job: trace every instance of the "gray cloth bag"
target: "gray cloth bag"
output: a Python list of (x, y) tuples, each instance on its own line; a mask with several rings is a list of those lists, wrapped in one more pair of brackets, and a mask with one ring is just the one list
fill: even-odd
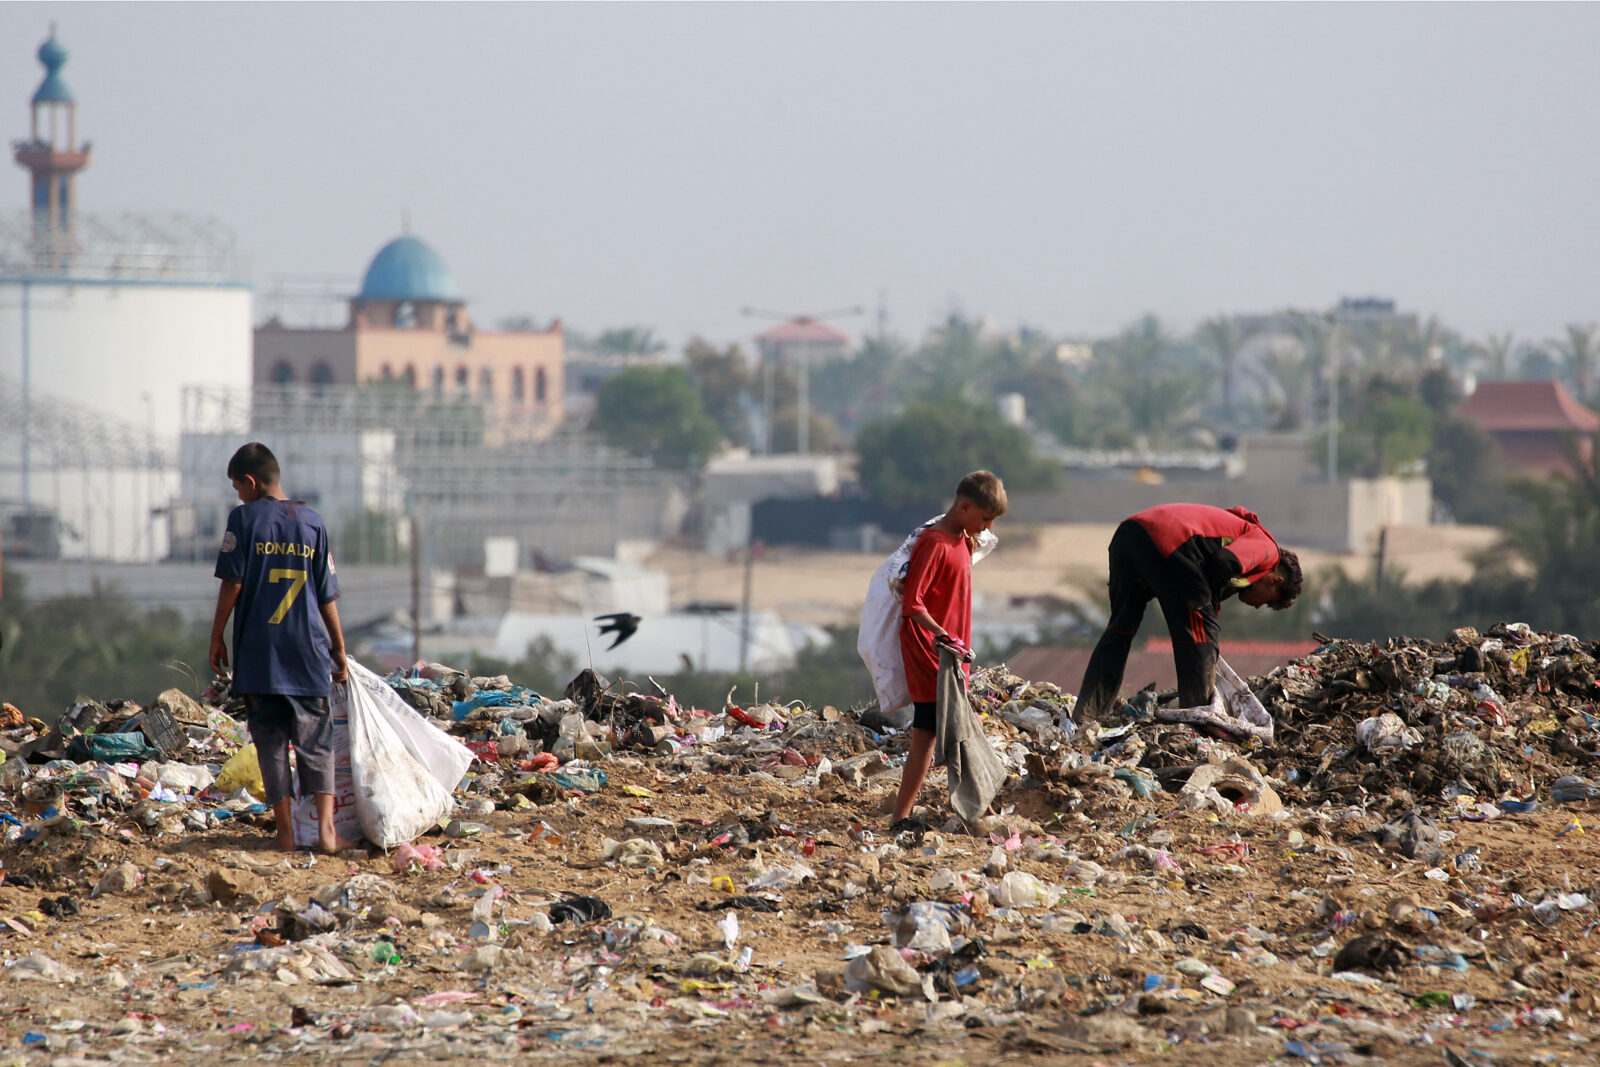
[(983, 815), (1005, 781), (1006, 769), (990, 744), (968, 700), (961, 660), (950, 647), (940, 645), (939, 652), (935, 754), (934, 764), (947, 767), (952, 807), (961, 818), (970, 822)]

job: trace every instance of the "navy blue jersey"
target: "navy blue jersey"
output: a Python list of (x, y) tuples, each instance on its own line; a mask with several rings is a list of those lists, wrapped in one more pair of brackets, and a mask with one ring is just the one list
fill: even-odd
[(265, 498), (235, 508), (230, 514), (215, 571), (216, 578), (239, 583), (242, 589), (234, 613), (234, 692), (242, 694), (272, 694), (327, 697), (330, 692), (332, 667), (328, 637), (320, 615), (320, 605), (337, 599), (339, 592), (326, 531), (318, 514), (303, 502)]

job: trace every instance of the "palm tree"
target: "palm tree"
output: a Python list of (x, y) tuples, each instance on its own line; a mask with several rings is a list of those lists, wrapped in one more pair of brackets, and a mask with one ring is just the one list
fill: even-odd
[(1230, 315), (1217, 315), (1203, 321), (1196, 330), (1196, 339), (1217, 358), (1221, 380), (1222, 418), (1224, 422), (1231, 425), (1233, 421), (1234, 388), (1237, 362), (1240, 351), (1250, 336), (1250, 331), (1241, 331), (1235, 317)]
[(1516, 368), (1519, 346), (1513, 334), (1508, 332), (1503, 334), (1490, 334), (1483, 346), (1487, 377), (1497, 380), (1507, 378)]
[(1550, 342), (1564, 356), (1567, 371), (1573, 381), (1578, 400), (1586, 403), (1591, 394), (1596, 361), (1600, 358), (1600, 341), (1597, 337), (1597, 328), (1595, 324), (1568, 323), (1565, 328), (1566, 340), (1557, 340)]

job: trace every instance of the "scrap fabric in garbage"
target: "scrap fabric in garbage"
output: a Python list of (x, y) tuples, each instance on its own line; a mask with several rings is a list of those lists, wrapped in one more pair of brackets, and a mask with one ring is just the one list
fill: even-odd
[[(332, 857), (270, 851), (271, 822), (238, 705), (223, 686), (195, 698), (173, 688), (145, 708), (124, 699), (79, 702), (49, 726), (31, 709), (0, 708), (0, 979), (8, 999), (0, 1040), (16, 1063), (34, 1049), (61, 1063), (180, 1056), (296, 1059), (652, 1054), (691, 1060), (900, 1055), (931, 1063), (1044, 1053), (1064, 1062), (1283, 1060), (1317, 1063), (1592, 1063), (1600, 953), (1594, 836), (1600, 709), (1596, 643), (1508, 624), (1442, 641), (1333, 642), (1263, 677), (1238, 680), (1214, 709), (1172, 709), (1147, 691), (1089, 722), (1074, 718), (1074, 697), (996, 666), (973, 672), (970, 697), (1005, 779), (987, 814), (959, 819), (936, 771), (912, 820), (887, 826), (906, 737), (855, 712), (788, 699), (698, 709), (661, 690), (583, 671), (558, 695), (429, 663), (353, 682), (381, 713), (376, 727), (351, 725), (340, 815), (377, 845)], [(373, 747), (403, 771), (372, 777)]]

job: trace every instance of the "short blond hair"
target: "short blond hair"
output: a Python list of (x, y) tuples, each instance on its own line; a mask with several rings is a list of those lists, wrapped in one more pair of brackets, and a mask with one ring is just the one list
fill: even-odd
[(966, 499), (974, 503), (986, 513), (997, 517), (1004, 514), (1007, 510), (1008, 503), (1006, 491), (1002, 481), (997, 475), (987, 470), (979, 470), (968, 474), (960, 480), (955, 491), (956, 497)]

